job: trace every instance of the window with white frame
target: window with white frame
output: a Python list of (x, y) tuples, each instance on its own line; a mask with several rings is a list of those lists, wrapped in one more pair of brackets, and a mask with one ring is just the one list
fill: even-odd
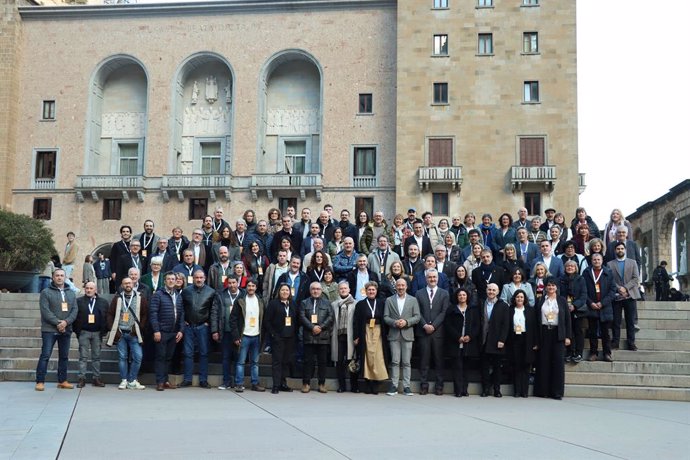
[(136, 142), (117, 142), (118, 174), (124, 176), (132, 176), (141, 175), (140, 147), (140, 143)]
[(55, 100), (44, 100), (42, 108), (42, 120), (55, 120), (56, 113), (56, 105)]
[(221, 174), (222, 153), (221, 148), (221, 142), (207, 142), (201, 141), (199, 148), (200, 152), (201, 168), (200, 173), (207, 175), (216, 175)]
[(539, 6), (539, 0), (523, 0), (522, 5), (525, 6)]
[(477, 5), (478, 7), (482, 8), (489, 7), (493, 7), (493, 0), (478, 0)]
[(287, 174), (306, 174), (306, 168), (307, 158), (306, 151), (306, 141), (297, 140), (293, 141), (286, 141), (284, 142), (285, 152), (285, 166)]
[(448, 34), (437, 34), (433, 36), (433, 55), (438, 56), (448, 56)]
[(538, 53), (538, 32), (523, 32), (523, 53), (528, 54), (534, 54)]
[(493, 33), (482, 33), (478, 35), (478, 55), (492, 55), (494, 51), (493, 48)]
[(433, 8), (436, 9), (443, 9), (448, 8), (448, 0), (433, 0)]
[(524, 102), (539, 102), (539, 81), (524, 81)]
[(363, 146), (353, 148), (353, 181), (355, 186), (367, 186), (371, 187), (376, 185), (377, 162), (376, 153), (376, 147), (370, 146)]

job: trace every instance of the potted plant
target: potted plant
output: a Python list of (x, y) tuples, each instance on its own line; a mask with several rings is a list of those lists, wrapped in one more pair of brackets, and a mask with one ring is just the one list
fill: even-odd
[(56, 253), (52, 231), (46, 226), (44, 222), (27, 216), (0, 209), (0, 289), (15, 291), (22, 288), (31, 282), (36, 275), (46, 266), (52, 255)]

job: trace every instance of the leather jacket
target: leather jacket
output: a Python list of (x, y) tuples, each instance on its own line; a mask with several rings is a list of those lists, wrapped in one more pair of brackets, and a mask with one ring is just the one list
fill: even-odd
[(184, 310), (184, 315), (186, 323), (193, 326), (202, 324), (209, 323), (211, 311), (216, 292), (215, 290), (207, 285), (203, 285), (201, 288), (191, 285), (181, 291)]

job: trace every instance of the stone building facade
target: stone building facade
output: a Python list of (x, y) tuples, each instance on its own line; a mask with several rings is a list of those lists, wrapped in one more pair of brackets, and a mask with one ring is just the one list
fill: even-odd
[(47, 220), (60, 239), (68, 229), (75, 231), (87, 249), (115, 240), (119, 226), (126, 223), (140, 231), (144, 218), (154, 219), (159, 234), (168, 234), (173, 225), (181, 225), (188, 234), (200, 216), (221, 205), (230, 220), (252, 207), (262, 219), (270, 207), (306, 206), (318, 211), (327, 203), (353, 211), (382, 209), (388, 218), (409, 207), (433, 211), (438, 216), (478, 212), (514, 212), (526, 203), (535, 215), (551, 206), (569, 213), (575, 209), (583, 181), (578, 172), (576, 86), (575, 3), (569, 0), (517, 0), (494, 2), (486, 0), (281, 0), (164, 4), (37, 6), (14, 8), (13, 37), (15, 72), (8, 87), (3, 85), (1, 103), (9, 96), (15, 105), (1, 111), (0, 162), (15, 173), (0, 184), (3, 206)]

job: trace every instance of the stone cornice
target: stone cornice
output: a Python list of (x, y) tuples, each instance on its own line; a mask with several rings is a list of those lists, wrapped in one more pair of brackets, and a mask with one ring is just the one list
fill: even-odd
[(18, 7), (22, 20), (88, 19), (101, 18), (117, 18), (163, 16), (218, 15), (244, 13), (253, 13), (336, 10), (366, 8), (395, 8), (398, 0), (227, 0), (223, 1), (186, 2), (174, 3), (154, 3), (99, 5), (41, 6), (32, 6)]

